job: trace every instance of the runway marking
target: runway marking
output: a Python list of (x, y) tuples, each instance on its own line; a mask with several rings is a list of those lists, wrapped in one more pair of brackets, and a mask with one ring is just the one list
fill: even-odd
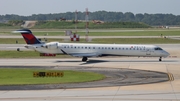
[(168, 58), (177, 58), (177, 56), (168, 56)]

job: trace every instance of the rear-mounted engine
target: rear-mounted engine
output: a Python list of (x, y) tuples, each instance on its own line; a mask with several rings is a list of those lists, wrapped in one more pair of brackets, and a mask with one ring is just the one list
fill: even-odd
[(41, 47), (43, 47), (49, 49), (57, 49), (58, 47), (58, 42), (49, 42), (51, 43), (47, 43)]

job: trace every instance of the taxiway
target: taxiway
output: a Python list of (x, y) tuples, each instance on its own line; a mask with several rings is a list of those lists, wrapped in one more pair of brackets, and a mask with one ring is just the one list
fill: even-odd
[(128, 69), (147, 70), (160, 72), (169, 73), (173, 74), (174, 80), (175, 81), (170, 81), (158, 83), (148, 84), (135, 85), (121, 86), (103, 87), (89, 88), (67, 89), (42, 90), (28, 90), (16, 91), (4, 90), (0, 91), (0, 100), (4, 101), (8, 101), (31, 100), (36, 100), (40, 101), (45, 100), (63, 100), (70, 101), (68, 100), (78, 101), (82, 101), (86, 100), (91, 101), (109, 101), (120, 100), (125, 101), (123, 100), (132, 101), (146, 101), (144, 100), (153, 101), (176, 101), (180, 100), (180, 73), (179, 75), (180, 69), (179, 67), (180, 63), (180, 58), (166, 58), (161, 62), (158, 61), (157, 58), (134, 58), (128, 57), (118, 58), (114, 58), (108, 57), (110, 58), (94, 58), (90, 59), (87, 63), (81, 62), (81, 58), (61, 59), (0, 59), (0, 62), (1, 66), (48, 66), (63, 67), (68, 66), (73, 67), (73, 66), (93, 68), (97, 67), (106, 68), (117, 68)]

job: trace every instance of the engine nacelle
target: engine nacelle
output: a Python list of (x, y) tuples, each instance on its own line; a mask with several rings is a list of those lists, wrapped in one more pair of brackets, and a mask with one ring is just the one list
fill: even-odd
[(58, 47), (58, 42), (49, 42), (51, 43), (47, 43), (43, 45), (44, 48), (51, 49), (57, 49)]

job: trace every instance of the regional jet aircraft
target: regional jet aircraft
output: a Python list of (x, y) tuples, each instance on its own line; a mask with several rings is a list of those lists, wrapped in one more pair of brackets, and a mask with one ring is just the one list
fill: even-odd
[(127, 44), (97, 44), (79, 43), (64, 43), (54, 42), (44, 43), (40, 41), (32, 34), (31, 30), (27, 29), (20, 29), (22, 30), (13, 31), (16, 32), (21, 33), (24, 38), (27, 44), (25, 47), (29, 49), (32, 49), (36, 51), (40, 52), (40, 55), (45, 56), (50, 56), (60, 54), (65, 54), (70, 55), (76, 57), (82, 57), (82, 61), (84, 62), (88, 60), (89, 57), (94, 57), (113, 56), (124, 56), (143, 57), (159, 57), (159, 61), (162, 61), (162, 57), (166, 57), (169, 56), (169, 53), (157, 46), (153, 45), (145, 45)]

